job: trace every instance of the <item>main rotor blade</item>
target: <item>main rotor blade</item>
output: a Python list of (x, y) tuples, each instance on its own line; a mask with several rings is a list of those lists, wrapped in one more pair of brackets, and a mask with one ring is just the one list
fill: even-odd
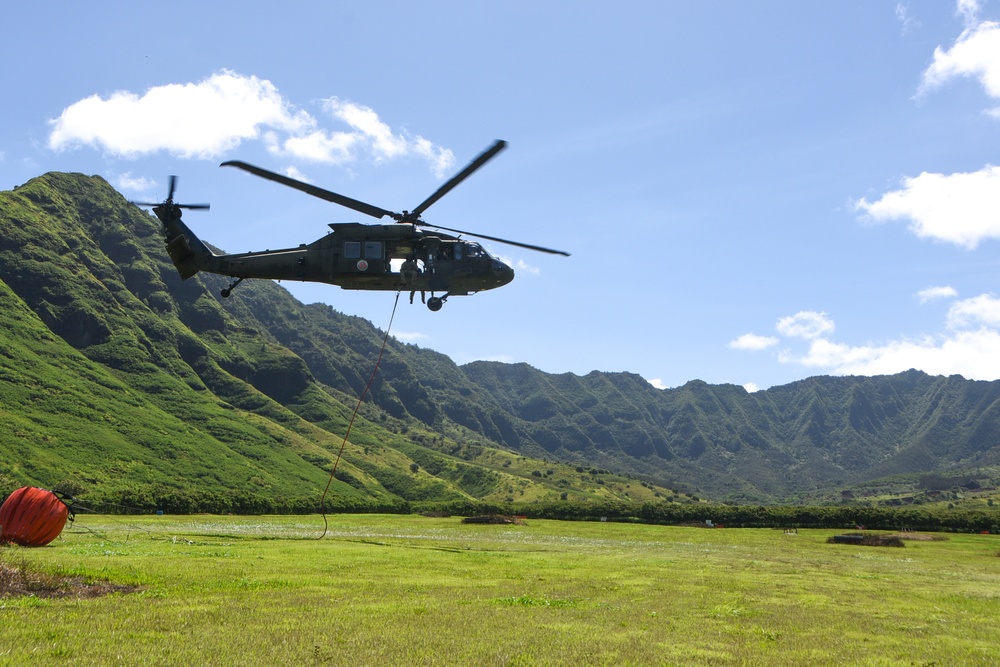
[(226, 161), (219, 166), (233, 166), (259, 176), (279, 183), (317, 197), (346, 207), (376, 218), (388, 216), (394, 219), (400, 218), (399, 214), (356, 200), (310, 184), (281, 175), (241, 161)]
[[(421, 213), (428, 208), (457, 185), (506, 147), (506, 142), (502, 140), (497, 140), (490, 148), (475, 159), (463, 170), (443, 185), (434, 193), (411, 212), (408, 217), (418, 220)], [(406, 220), (412, 222), (415, 220)]]
[(489, 240), (524, 248), (551, 254), (556, 254), (569, 257), (571, 255), (564, 251), (524, 243), (500, 238), (477, 233), (474, 233), (456, 229), (434, 225), (427, 225), (430, 227), (465, 235)]

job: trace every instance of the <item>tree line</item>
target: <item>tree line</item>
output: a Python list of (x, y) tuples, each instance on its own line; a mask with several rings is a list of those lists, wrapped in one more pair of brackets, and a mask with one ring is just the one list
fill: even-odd
[(77, 511), (106, 514), (190, 514), (197, 513), (241, 515), (339, 513), (419, 513), (456, 516), (507, 515), (538, 519), (628, 522), (665, 525), (707, 525), (730, 528), (800, 528), (900, 530), (939, 532), (981, 532), (1000, 533), (1000, 511), (986, 506), (978, 507), (915, 506), (899, 507), (853, 505), (821, 506), (793, 506), (733, 505), (706, 503), (624, 503), (612, 501), (601, 503), (579, 503), (560, 501), (533, 503), (492, 503), (470, 500), (441, 502), (411, 501), (395, 498), (376, 500), (334, 495), (322, 500), (318, 494), (292, 498), (232, 491), (217, 493), (192, 490), (174, 489), (157, 493), (82, 494), (79, 499), (66, 499)]

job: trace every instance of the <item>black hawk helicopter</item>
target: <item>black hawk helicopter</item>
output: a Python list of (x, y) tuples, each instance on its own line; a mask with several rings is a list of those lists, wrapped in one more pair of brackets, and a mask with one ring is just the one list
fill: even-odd
[(329, 223), (332, 232), (312, 243), (286, 249), (234, 254), (216, 254), (190, 230), (181, 218), (183, 209), (209, 209), (207, 204), (177, 204), (173, 199), (177, 178), (171, 175), (167, 200), (160, 203), (136, 203), (142, 206), (150, 206), (163, 225), (166, 249), (183, 280), (201, 271), (229, 276), (236, 279), (220, 292), (226, 298), (242, 280), (249, 278), (322, 282), (339, 286), (344, 289), (397, 291), (409, 289), (411, 303), (416, 292), (432, 294), (425, 302), (431, 311), (438, 311), (449, 296), (467, 295), (505, 285), (514, 278), (514, 270), (488, 253), (479, 243), (462, 239), (462, 234), (543, 252), (568, 256), (564, 251), (428, 224), (421, 219), (421, 213), (506, 147), (506, 143), (500, 139), (412, 211), (393, 212), (239, 161), (228, 161), (219, 166), (232, 166), (376, 218), (391, 217), (393, 224)]

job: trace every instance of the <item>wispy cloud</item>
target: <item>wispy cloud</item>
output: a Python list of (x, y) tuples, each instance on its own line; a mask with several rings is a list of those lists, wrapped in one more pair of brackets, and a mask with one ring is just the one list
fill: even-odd
[(980, 0), (957, 0), (956, 5), (956, 13), (963, 19), (964, 23), (968, 26), (972, 25), (978, 21), (978, 17), (981, 6)]
[(460, 365), (462, 365), (476, 361), (486, 361), (510, 364), (519, 361), (515, 357), (506, 354), (492, 355), (484, 355), (468, 354), (461, 351), (450, 356)]
[(539, 267), (530, 264), (522, 259), (515, 259), (511, 256), (507, 255), (497, 255), (497, 258), (501, 261), (510, 266), (517, 272), (521, 272), (533, 275), (540, 275), (541, 271)]
[(732, 349), (743, 350), (763, 350), (777, 345), (780, 341), (777, 337), (756, 335), (752, 333), (748, 333), (742, 335), (728, 343), (728, 347)]
[(794, 315), (779, 319), (776, 325), (776, 330), (783, 335), (793, 337), (808, 339), (815, 339), (830, 333), (834, 330), (835, 326), (833, 321), (829, 318), (825, 312), (801, 311)]
[(145, 192), (153, 188), (157, 185), (156, 181), (143, 177), (134, 177), (129, 171), (116, 176), (115, 183), (117, 189), (121, 190), (139, 192)]
[(249, 141), (260, 141), (272, 152), (286, 158), (318, 163), (344, 164), (365, 156), (379, 162), (412, 155), (426, 160), (436, 175), (443, 175), (454, 165), (454, 154), (422, 137), (394, 131), (370, 108), (336, 98), (325, 99), (321, 105), (328, 118), (342, 127), (324, 127), (324, 123), (288, 101), (271, 81), (224, 70), (196, 83), (168, 84), (151, 88), (141, 94), (121, 90), (104, 97), (93, 95), (67, 106), (57, 118), (51, 120), (47, 147), (58, 152), (88, 146), (116, 157), (133, 158), (162, 151), (184, 158), (213, 159)]
[(909, 9), (908, 5), (902, 2), (897, 2), (895, 11), (897, 19), (900, 21), (904, 34), (912, 30), (920, 27), (920, 23), (914, 18)]
[(921, 304), (927, 303), (933, 300), (956, 297), (958, 294), (956, 290), (950, 286), (936, 286), (921, 290), (915, 295)]
[(429, 335), (419, 332), (411, 332), (396, 331), (391, 334), (392, 336), (401, 342), (410, 343), (420, 340), (428, 339)]

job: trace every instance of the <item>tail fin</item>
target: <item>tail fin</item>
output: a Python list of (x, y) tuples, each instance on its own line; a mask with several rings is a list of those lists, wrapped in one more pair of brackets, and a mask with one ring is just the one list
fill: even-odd
[(208, 204), (179, 204), (174, 202), (173, 197), (177, 184), (177, 177), (172, 175), (169, 179), (169, 186), (167, 199), (160, 203), (134, 202), (137, 206), (152, 206), (154, 213), (162, 224), (168, 253), (183, 280), (189, 278), (210, 265), (209, 260), (215, 257), (214, 253), (181, 221), (182, 209), (206, 210), (210, 208)]
[(182, 279), (188, 279), (207, 266), (207, 259), (214, 257), (214, 253), (188, 228), (181, 218), (181, 209), (175, 205), (163, 204), (152, 209), (163, 225), (166, 249), (174, 265)]

